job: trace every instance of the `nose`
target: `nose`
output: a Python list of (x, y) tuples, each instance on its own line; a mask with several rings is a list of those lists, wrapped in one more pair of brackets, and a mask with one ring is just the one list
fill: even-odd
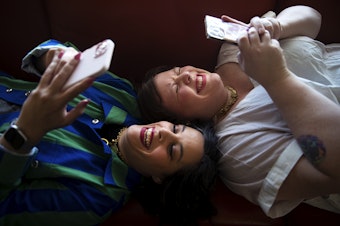
[(180, 82), (182, 82), (187, 85), (190, 84), (191, 80), (192, 80), (189, 72), (187, 71), (185, 71), (183, 72), (179, 75), (175, 78), (177, 79), (175, 79), (177, 83)]
[(172, 131), (172, 129), (168, 128), (167, 128), (162, 127), (158, 129), (158, 134), (159, 142), (163, 142), (170, 141), (172, 142), (176, 140), (177, 138), (177, 134)]

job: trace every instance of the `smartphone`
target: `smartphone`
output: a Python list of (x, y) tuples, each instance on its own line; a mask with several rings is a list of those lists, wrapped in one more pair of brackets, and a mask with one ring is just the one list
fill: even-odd
[(76, 68), (64, 86), (66, 88), (90, 76), (97, 77), (104, 73), (109, 69), (115, 45), (113, 41), (109, 39), (106, 39), (91, 47), (82, 52), (80, 60)]
[(215, 38), (215, 39), (227, 41), (232, 43), (237, 44), (237, 39), (239, 36), (240, 32), (248, 29), (248, 27), (246, 26), (235, 23), (229, 22), (224, 22), (222, 19), (207, 15), (205, 17), (205, 27), (207, 38)]

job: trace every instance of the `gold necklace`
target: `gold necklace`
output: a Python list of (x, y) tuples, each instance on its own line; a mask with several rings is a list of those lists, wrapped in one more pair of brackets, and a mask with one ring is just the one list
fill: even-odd
[(114, 145), (115, 146), (117, 147), (112, 149), (118, 156), (122, 161), (126, 163), (126, 160), (119, 149), (118, 143), (119, 143), (121, 137), (123, 132), (127, 129), (127, 127), (123, 127), (119, 132), (116, 139), (112, 139), (111, 142), (107, 139), (105, 138), (101, 138), (105, 143), (111, 147)]
[(217, 113), (213, 116), (215, 122), (219, 121), (222, 117), (223, 118), (235, 103), (237, 101), (238, 97), (237, 91), (231, 87), (226, 85), (225, 87), (228, 91), (228, 93), (230, 93), (229, 97), (226, 102), (225, 102)]

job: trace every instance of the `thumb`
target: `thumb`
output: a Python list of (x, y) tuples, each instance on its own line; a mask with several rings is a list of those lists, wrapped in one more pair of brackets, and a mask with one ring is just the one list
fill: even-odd
[(88, 105), (90, 101), (89, 99), (84, 99), (86, 100), (82, 100), (81, 102), (77, 104), (75, 108), (74, 108), (68, 112), (66, 117), (65, 118), (65, 124), (69, 125), (70, 124), (85, 111), (86, 106)]

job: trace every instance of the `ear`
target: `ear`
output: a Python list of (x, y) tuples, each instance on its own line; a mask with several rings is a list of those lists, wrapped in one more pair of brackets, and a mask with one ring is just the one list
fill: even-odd
[(159, 177), (155, 176), (152, 176), (153, 181), (158, 184), (162, 184), (163, 179)]

